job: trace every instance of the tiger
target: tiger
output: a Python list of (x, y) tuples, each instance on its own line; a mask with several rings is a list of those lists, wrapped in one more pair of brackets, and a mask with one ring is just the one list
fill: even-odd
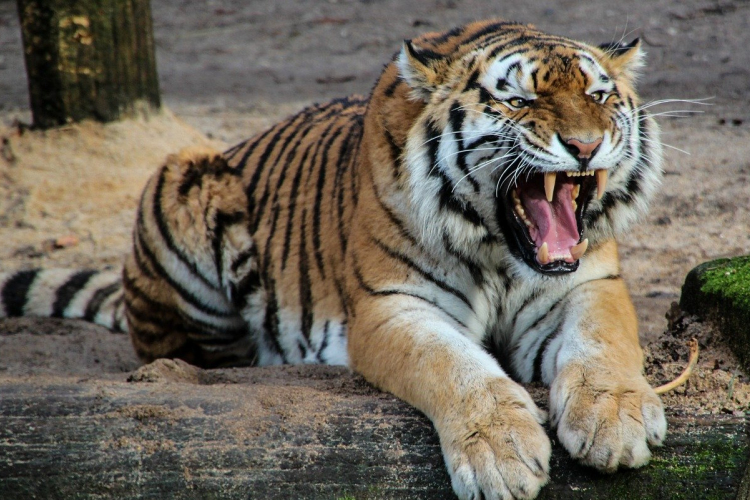
[[(84, 318), (128, 333), (142, 361), (176, 357), (202, 367), (319, 363), (348, 366), (376, 387), (394, 394), (426, 415), (436, 429), (453, 490), (459, 499), (533, 499), (548, 481), (551, 444), (543, 425), (548, 418), (561, 445), (579, 462), (604, 472), (643, 466), (666, 436), (667, 425), (661, 401), (644, 376), (636, 313), (620, 270), (616, 238), (644, 215), (662, 177), (659, 129), (634, 90), (645, 59), (640, 40), (593, 45), (542, 32), (530, 25), (492, 18), (406, 40), (384, 69), (368, 97), (353, 96), (311, 106), (224, 152), (194, 147), (169, 156), (146, 185), (138, 206), (132, 248), (122, 271), (24, 270), (0, 278), (1, 316), (33, 314)], [(549, 387), (549, 413), (541, 411), (521, 384), (539, 380)]]

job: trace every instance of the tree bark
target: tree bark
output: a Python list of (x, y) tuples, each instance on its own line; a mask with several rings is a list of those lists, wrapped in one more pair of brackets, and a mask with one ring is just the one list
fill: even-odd
[[(359, 377), (342, 368), (311, 366), (200, 371), (180, 362), (160, 360), (137, 371), (130, 382), (35, 377), (33, 381), (0, 379), (0, 498), (189, 498), (321, 499), (454, 499), (434, 429), (424, 416), (398, 399), (372, 388)], [(651, 464), (641, 469), (605, 476), (575, 464), (558, 444), (554, 444), (551, 483), (542, 490), (541, 499), (736, 499), (748, 458), (747, 418), (729, 415), (687, 415), (673, 408), (669, 415), (670, 432), (665, 447), (655, 450)], [(544, 390), (531, 388), (536, 400), (544, 399)]]
[(150, 6), (148, 0), (17, 0), (22, 32), (33, 120), (36, 127), (47, 128), (87, 119), (106, 122), (115, 120), (126, 114), (158, 108), (160, 101), (154, 51)]

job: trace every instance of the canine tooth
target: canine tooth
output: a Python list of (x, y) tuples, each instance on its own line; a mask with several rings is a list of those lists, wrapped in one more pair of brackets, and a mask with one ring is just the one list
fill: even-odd
[(515, 188), (512, 192), (512, 196), (515, 202), (520, 202), (519, 196), (518, 194), (518, 190), (516, 189)]
[(577, 260), (581, 258), (585, 253), (587, 249), (589, 241), (588, 239), (584, 239), (582, 242), (570, 248), (570, 253), (573, 259)]
[(556, 172), (547, 172), (544, 176), (544, 181), (546, 197), (548, 202), (552, 202), (553, 199), (556, 180)]
[(571, 193), (572, 195), (572, 199), (574, 200), (578, 198), (580, 191), (580, 185), (576, 184), (573, 189)]
[(550, 262), (549, 252), (547, 243), (545, 241), (539, 249), (537, 254), (537, 258), (540, 264), (544, 265)]
[(573, 211), (577, 210), (577, 203), (574, 201), (572, 201), (572, 205)]
[(597, 199), (601, 199), (604, 193), (606, 186), (608, 175), (608, 171), (605, 169), (598, 169), (594, 172), (596, 173), (597, 193)]

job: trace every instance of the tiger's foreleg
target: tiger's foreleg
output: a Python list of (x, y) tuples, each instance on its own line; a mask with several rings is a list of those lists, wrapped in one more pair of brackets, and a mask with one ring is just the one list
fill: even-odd
[(615, 471), (619, 466), (640, 467), (650, 460), (649, 445), (660, 445), (665, 437), (667, 425), (661, 401), (644, 377), (642, 353), (639, 345), (636, 314), (624, 282), (619, 277), (589, 282), (576, 288), (568, 297), (567, 314), (557, 336), (549, 343), (543, 358), (543, 378), (551, 383), (550, 405), (551, 421), (561, 442), (573, 457), (585, 464), (607, 472)]
[(405, 400), (425, 413), (433, 422), (438, 432), (445, 461), (452, 480), (453, 489), (461, 499), (491, 498), (534, 498), (548, 479), (548, 466), (550, 455), (550, 442), (541, 424), (547, 417), (536, 406), (526, 391), (507, 376), (493, 358), (477, 344), (461, 333), (461, 326), (436, 307), (418, 298), (400, 294), (396, 295), (372, 295), (357, 302), (349, 332), (349, 352), (352, 367), (371, 382)]

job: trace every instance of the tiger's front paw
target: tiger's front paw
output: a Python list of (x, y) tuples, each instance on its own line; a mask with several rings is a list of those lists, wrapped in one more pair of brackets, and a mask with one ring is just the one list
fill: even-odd
[(557, 427), (558, 438), (571, 455), (582, 463), (606, 472), (614, 472), (620, 465), (635, 468), (645, 465), (652, 456), (648, 445), (657, 446), (661, 444), (666, 435), (667, 425), (661, 400), (641, 374), (618, 377), (609, 373), (601, 373), (587, 367), (574, 365), (564, 368), (552, 384), (550, 398), (550, 408), (552, 424)]
[(442, 448), (454, 491), (460, 499), (533, 499), (547, 482), (551, 449), (549, 439), (540, 424), (546, 419), (545, 413), (538, 409), (526, 391), (512, 381), (500, 379), (493, 381), (488, 388), (466, 402), (442, 425), (437, 425)]

